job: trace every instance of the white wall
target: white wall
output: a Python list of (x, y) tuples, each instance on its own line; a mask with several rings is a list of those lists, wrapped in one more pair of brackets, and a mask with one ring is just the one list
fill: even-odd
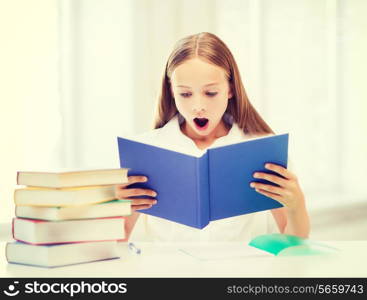
[(61, 117), (59, 109), (58, 72), (57, 66), (58, 60), (58, 13), (56, 1), (43, 0), (25, 1), (18, 0), (10, 1), (0, 0), (0, 130), (1, 141), (0, 170), (0, 198), (1, 202), (0, 217), (0, 222), (8, 221), (14, 214), (13, 193), (15, 187), (17, 170), (42, 168), (46, 167), (50, 168), (59, 167)]
[(131, 5), (130, 1), (110, 0), (106, 1), (90, 0), (86, 1), (60, 0), (0, 0), (0, 79), (1, 84), (0, 93), (1, 108), (0, 115), (2, 143), (1, 141), (0, 197), (2, 204), (0, 211), (0, 223), (9, 221), (14, 216), (13, 194), (16, 184), (16, 171), (21, 170), (51, 170), (96, 167), (100, 168), (119, 167), (116, 145), (116, 136), (132, 130), (134, 119), (132, 115), (134, 103), (132, 99), (132, 50)]
[[(107, 0), (109, 1), (89, 0), (69, 1), (70, 5), (66, 9), (70, 16), (74, 31), (69, 40), (74, 50), (69, 74), (74, 75), (74, 86), (73, 93), (63, 101), (70, 102), (69, 112), (73, 112), (73, 123), (76, 127), (70, 128), (67, 135), (73, 137), (71, 152), (65, 157), (68, 161), (68, 166), (74, 168), (114, 168), (119, 166), (117, 151), (117, 136), (132, 131), (134, 119), (133, 115), (134, 105), (133, 87), (134, 83), (132, 75), (134, 71), (133, 53), (132, 0)], [(62, 26), (67, 26), (67, 23), (62, 23)]]
[[(361, 117), (367, 112), (364, 97), (367, 91), (362, 82), (363, 78), (362, 71), (366, 67), (367, 61), (362, 53), (366, 53), (366, 23), (367, 1), (339, 1), (335, 0), (315, 1), (284, 0), (276, 1), (232, 1), (230, 6), (218, 0), (218, 32), (232, 49), (237, 59), (251, 100), (274, 129), (279, 132), (290, 132), (290, 153), (303, 184), (310, 197), (310, 201), (332, 201), (328, 204), (346, 200), (350, 197), (359, 199), (367, 194), (362, 187), (364, 178), (362, 171), (367, 167), (367, 160), (363, 153), (367, 153), (366, 136), (367, 122)], [(320, 199), (318, 195), (328, 195)]]
[(340, 30), (338, 33), (341, 59), (340, 64), (340, 90), (342, 101), (340, 102), (343, 120), (346, 120), (343, 124), (341, 140), (340, 144), (344, 158), (341, 164), (342, 171), (341, 178), (343, 182), (347, 182), (346, 188), (349, 193), (357, 192), (366, 194), (365, 184), (367, 161), (367, 95), (366, 80), (367, 60), (366, 56), (367, 50), (367, 2), (362, 0), (356, 0), (350, 1), (344, 0), (340, 2)]

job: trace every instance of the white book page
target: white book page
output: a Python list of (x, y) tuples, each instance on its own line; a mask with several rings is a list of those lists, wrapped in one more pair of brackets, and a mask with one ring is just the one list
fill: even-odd
[(139, 136), (128, 136), (130, 135), (120, 136), (129, 140), (142, 143), (148, 145), (154, 146), (168, 150), (196, 157), (200, 157), (204, 155), (209, 149), (215, 149), (223, 147), (230, 145), (234, 145), (254, 140), (267, 138), (280, 135), (286, 134), (285, 132), (280, 134), (274, 134), (276, 135), (271, 134), (266, 136), (257, 136), (251, 137), (246, 140), (240, 140), (235, 142), (216, 145), (216, 143), (213, 144), (213, 146), (209, 146), (207, 149), (201, 150), (197, 148), (193, 147), (192, 148), (188, 148), (171, 143), (163, 142), (158, 140), (154, 137), (147, 134), (143, 134)]
[(29, 170), (19, 170), (19, 172), (25, 172), (34, 173), (32, 172), (39, 173), (60, 173), (79, 172), (85, 172), (83, 171), (89, 172), (96, 171), (96, 173), (100, 172), (101, 171), (110, 171), (121, 170), (121, 168), (106, 168), (105, 166), (99, 165), (101, 166), (96, 165), (91, 167), (85, 168), (66, 168), (60, 167), (49, 169), (51, 168), (40, 168)]
[(127, 136), (120, 136), (123, 138), (133, 141), (152, 146), (155, 146), (163, 149), (172, 151), (177, 152), (183, 154), (190, 155), (195, 157), (199, 157), (203, 156), (206, 152), (206, 150), (194, 149), (189, 149), (185, 147), (179, 146), (172, 143), (165, 143), (158, 141), (156, 141), (150, 138), (148, 140), (145, 136), (139, 137), (134, 137), (134, 138)]

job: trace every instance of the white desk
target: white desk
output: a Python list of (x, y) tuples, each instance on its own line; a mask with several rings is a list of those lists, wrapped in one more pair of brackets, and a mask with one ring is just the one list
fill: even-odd
[[(0, 277), (117, 277), (121, 278), (140, 277), (367, 277), (367, 241), (338, 241), (332, 242), (328, 240), (327, 244), (341, 250), (336, 254), (304, 256), (281, 257), (262, 255), (226, 258), (203, 261), (186, 254), (178, 249), (188, 244), (137, 244), (143, 250), (140, 255), (134, 254), (127, 249), (126, 244), (120, 246), (122, 257), (117, 259), (50, 269), (12, 264), (7, 264), (5, 256), (5, 242), (0, 243), (1, 258), (0, 263)], [(242, 245), (235, 243), (227, 246), (241, 247)]]

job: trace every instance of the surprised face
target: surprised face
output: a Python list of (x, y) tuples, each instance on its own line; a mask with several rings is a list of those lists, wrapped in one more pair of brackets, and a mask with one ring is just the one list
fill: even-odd
[(221, 121), (228, 104), (228, 100), (232, 95), (225, 70), (215, 65), (206, 62), (198, 58), (194, 58), (184, 62), (173, 71), (171, 78), (171, 86), (177, 109), (184, 118), (187, 126), (186, 130), (198, 137), (204, 137), (210, 135), (217, 128)]

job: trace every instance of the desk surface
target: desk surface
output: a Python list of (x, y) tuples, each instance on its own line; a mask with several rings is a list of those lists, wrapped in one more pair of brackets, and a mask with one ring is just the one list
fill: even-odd
[[(218, 259), (201, 260), (179, 250), (194, 244), (143, 243), (138, 245), (142, 251), (141, 255), (134, 254), (128, 249), (126, 244), (119, 245), (121, 252), (121, 258), (110, 260), (49, 269), (15, 264), (8, 264), (5, 257), (5, 242), (0, 243), (1, 258), (0, 263), (0, 277), (117, 277), (121, 278), (142, 277), (367, 277), (367, 241), (329, 241), (325, 244), (338, 248), (338, 252), (334, 254), (303, 256), (274, 256), (263, 253), (252, 255), (225, 257)], [(246, 245), (237, 243), (229, 243), (228, 247), (239, 249), (243, 248), (246, 253)]]

